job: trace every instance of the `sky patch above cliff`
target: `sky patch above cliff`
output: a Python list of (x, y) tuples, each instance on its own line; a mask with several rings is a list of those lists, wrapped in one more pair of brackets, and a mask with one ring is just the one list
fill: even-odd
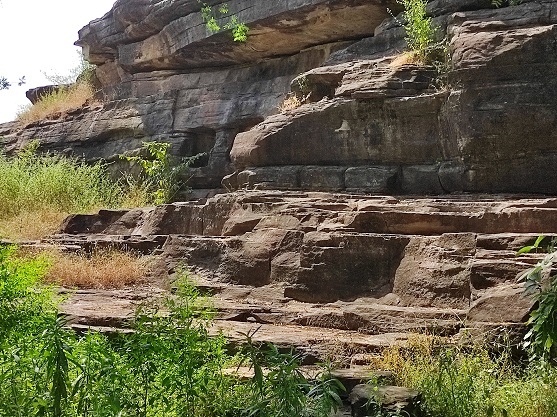
[[(19, 108), (29, 103), (24, 92), (30, 88), (43, 85), (52, 84), (42, 72), (51, 75), (68, 75), (79, 63), (79, 48), (72, 45), (78, 38), (78, 30), (94, 19), (101, 17), (110, 10), (115, 0), (0, 0), (0, 76), (6, 77), (13, 86), (8, 90), (0, 91), (0, 123), (13, 120)], [(24, 85), (18, 86), (18, 80), (24, 76), (26, 81)]]

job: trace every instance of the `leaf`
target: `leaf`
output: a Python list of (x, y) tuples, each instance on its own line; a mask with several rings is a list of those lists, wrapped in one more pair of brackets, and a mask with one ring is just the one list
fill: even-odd
[(535, 246), (531, 245), (529, 246), (525, 246), (521, 248), (521, 249), (517, 251), (515, 256), (519, 256), (519, 255), (531, 252), (532, 250), (536, 248)]
[(536, 240), (533, 247), (538, 248), (540, 244), (543, 240), (545, 237), (545, 235), (540, 235)]
[(544, 349), (548, 352), (550, 351), (552, 346), (553, 346), (553, 341), (552, 337), (548, 335), (546, 340), (544, 344)]

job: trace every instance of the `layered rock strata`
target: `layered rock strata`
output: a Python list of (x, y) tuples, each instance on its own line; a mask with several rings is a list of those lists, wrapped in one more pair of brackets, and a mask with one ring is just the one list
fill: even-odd
[[(523, 1), (520, 5), (494, 9), (489, 0), (434, 0), (427, 7), (439, 29), (438, 36), (446, 38), (450, 60), (445, 68), (417, 66), (396, 58), (404, 47), (404, 31), (388, 13), (401, 10), (396, 1), (300, 0), (272, 5), (246, 0), (228, 2), (230, 12), (251, 28), (247, 44), (232, 43), (229, 33), (209, 33), (204, 25), (199, 2), (192, 0), (157, 2), (118, 0), (109, 13), (82, 29), (79, 42), (89, 60), (98, 65), (97, 76), (102, 84), (103, 104), (78, 109), (60, 118), (22, 127), (12, 123), (0, 126), (4, 152), (14, 152), (31, 139), (40, 138), (43, 150), (61, 151), (91, 160), (104, 159), (112, 162), (114, 171), (125, 169), (116, 155), (138, 151), (142, 141), (156, 140), (172, 143), (176, 157), (205, 154), (194, 167), (191, 188), (220, 190), (223, 177), (227, 188), (245, 187), (400, 194), (440, 194), (456, 192), (521, 192), (554, 193), (556, 181), (555, 113), (555, 3), (549, 0)], [(309, 103), (279, 114), (277, 108), (290, 89)]]
[[(380, 339), (368, 345), (385, 344), (414, 331), (431, 331), (452, 336), (465, 326), (485, 328), (520, 326), (532, 306), (532, 300), (522, 296), (522, 288), (516, 281), (516, 276), (537, 261), (541, 255), (515, 256), (516, 250), (534, 240), (539, 233), (557, 233), (557, 201), (552, 198), (543, 199), (473, 196), (445, 199), (370, 197), (317, 193), (250, 192), (222, 195), (208, 200), (205, 204), (183, 203), (125, 211), (103, 211), (96, 215), (76, 215), (68, 218), (59, 234), (52, 236), (47, 242), (85, 250), (106, 246), (133, 249), (155, 257), (155, 275), (165, 280), (184, 264), (197, 274), (197, 284), (214, 295), (215, 305), (220, 311), (220, 325), (234, 333), (259, 325), (286, 327), (268, 331), (291, 341), (302, 334), (294, 326), (304, 326), (315, 343), (299, 342), (303, 346), (323, 349), (332, 333), (312, 329), (316, 327), (376, 335)], [(346, 337), (336, 333), (333, 339)]]
[[(460, 191), (477, 192), (523, 192), (556, 193), (556, 143), (554, 126), (556, 110), (554, 76), (557, 53), (554, 47), (555, 29), (555, 2), (537, 1), (497, 10), (460, 11), (452, 14), (441, 14), (435, 21), (446, 30), (450, 61), (443, 75), (434, 68), (406, 64), (383, 58), (382, 44), (396, 38), (397, 29), (385, 24), (374, 38), (365, 39), (333, 54), (324, 66), (310, 71), (293, 81), (293, 89), (298, 91), (301, 81), (312, 103), (286, 113), (269, 118), (249, 131), (238, 135), (232, 149), (232, 160), (239, 172), (234, 183), (239, 186), (291, 189), (322, 189), (399, 194), (440, 194)], [(478, 2), (431, 2), (430, 11), (440, 13), (477, 6)]]

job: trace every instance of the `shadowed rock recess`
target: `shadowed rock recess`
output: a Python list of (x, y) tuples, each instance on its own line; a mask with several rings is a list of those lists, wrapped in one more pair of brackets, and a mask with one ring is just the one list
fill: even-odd
[[(515, 276), (537, 260), (538, 255), (515, 256), (515, 251), (542, 233), (557, 233), (557, 199), (548, 196), (557, 192), (557, 42), (557, 2), (523, 0), (520, 5), (494, 9), (489, 0), (434, 0), (427, 8), (449, 45), (450, 65), (443, 75), (434, 67), (404, 64), (397, 58), (405, 46), (404, 31), (386, 10), (401, 12), (395, 0), (297, 0), (289, 1), (227, 0), (229, 12), (250, 27), (247, 43), (233, 43), (229, 32), (209, 33), (203, 21), (198, 0), (117, 0), (111, 12), (85, 26), (78, 35), (87, 60), (96, 65), (102, 104), (81, 108), (61, 117), (20, 127), (16, 122), (0, 125), (0, 144), (8, 155), (37, 137), (41, 141), (40, 149), (111, 161), (116, 172), (124, 168), (117, 154), (136, 152), (144, 140), (169, 142), (176, 157), (207, 153), (192, 170), (190, 202), (69, 217), (59, 233), (46, 240), (73, 249), (120, 245), (154, 256), (154, 278), (168, 279), (184, 263), (199, 275), (197, 285), (212, 293), (219, 313), (215, 328), (241, 340), (241, 333), (259, 327), (256, 338), (296, 347), (320, 359), (328, 352), (362, 353), (404, 339), (407, 332), (425, 330), (455, 336), (464, 328), (491, 329), (501, 326), (520, 326), (532, 306), (515, 281)], [(77, 292), (65, 309), (76, 318), (75, 325), (120, 326), (142, 295), (128, 291), (95, 293)], [(290, 91), (306, 98), (304, 105), (280, 113), (278, 107)]]

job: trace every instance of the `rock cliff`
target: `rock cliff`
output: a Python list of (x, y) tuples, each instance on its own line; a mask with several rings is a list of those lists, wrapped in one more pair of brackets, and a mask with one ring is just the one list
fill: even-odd
[[(450, 65), (445, 69), (405, 63), (399, 58), (404, 46), (404, 31), (387, 10), (397, 14), (401, 7), (393, 0), (296, 0), (285, 2), (228, 0), (229, 10), (251, 28), (247, 44), (232, 43), (229, 33), (208, 33), (197, 0), (118, 0), (110, 12), (81, 29), (79, 42), (88, 60), (96, 65), (104, 103), (79, 109), (63, 117), (20, 127), (16, 122), (0, 126), (3, 150), (14, 153), (31, 139), (40, 138), (42, 150), (61, 152), (118, 163), (117, 154), (136, 150), (147, 140), (170, 142), (176, 157), (207, 153), (193, 170), (194, 197), (209, 197), (223, 187), (239, 190), (200, 201), (132, 210), (110, 211), (68, 218), (60, 233), (47, 240), (72, 248), (117, 245), (148, 253), (160, 261), (159, 276), (171, 275), (180, 263), (186, 263), (202, 276), (198, 284), (216, 293), (222, 328), (233, 321), (236, 333), (261, 324), (260, 338), (274, 341), (279, 333), (287, 344), (303, 338), (300, 344), (309, 349), (330, 339), (367, 347), (390, 343), (409, 330), (431, 329), (454, 335), (463, 327), (519, 326), (532, 306), (513, 279), (536, 260), (535, 255), (515, 258), (514, 251), (541, 233), (557, 233), (557, 204), (554, 198), (494, 194), (499, 193), (555, 194), (557, 190), (557, 113), (556, 44), (557, 2), (547, 0), (527, 1), (512, 7), (492, 8), (490, 0), (433, 0), (428, 10), (448, 43)], [(291, 90), (306, 97), (307, 102), (283, 113), (277, 108)], [(91, 294), (76, 294), (92, 306), (101, 301), (87, 301)], [(97, 324), (111, 322), (100, 317)]]
[[(190, 185), (202, 196), (220, 188), (223, 177), (228, 176), (225, 186), (405, 194), (440, 194), (456, 192), (555, 192), (557, 159), (555, 145), (556, 89), (555, 2), (549, 0), (523, 1), (520, 5), (494, 9), (489, 0), (434, 0), (428, 9), (449, 45), (450, 65), (442, 74), (435, 68), (405, 64), (396, 59), (404, 47), (404, 31), (386, 10), (396, 14), (401, 8), (394, 0), (338, 0), (332, 1), (300, 0), (270, 4), (253, 0), (228, 1), (229, 11), (251, 28), (247, 43), (233, 43), (229, 33), (211, 33), (205, 27), (197, 0), (152, 1), (118, 0), (110, 12), (81, 29), (77, 44), (82, 46), (87, 60), (98, 65), (96, 73), (102, 87), (103, 104), (79, 109), (61, 118), (21, 127), (15, 123), (1, 125), (2, 146), (9, 154), (34, 138), (40, 138), (43, 150), (65, 151), (92, 160), (103, 158), (118, 165), (116, 155), (138, 149), (144, 140), (169, 141), (176, 156), (188, 156), (204, 152), (208, 155), (197, 162)], [(291, 89), (309, 96), (308, 103), (280, 114), (277, 108)]]
[[(250, 191), (218, 195), (203, 203), (184, 202), (150, 208), (101, 212), (94, 215), (75, 215), (67, 219), (60, 231), (43, 242), (73, 248), (119, 247), (139, 251), (153, 258), (154, 282), (167, 282), (182, 264), (197, 274), (196, 284), (213, 294), (215, 307), (219, 310), (218, 328), (237, 333), (262, 325), (268, 326), (260, 335), (267, 341), (298, 346), (318, 356), (332, 343), (354, 344), (356, 350), (368, 351), (403, 338), (408, 331), (428, 331), (454, 336), (464, 328), (485, 331), (500, 327), (520, 327), (532, 306), (532, 299), (523, 296), (522, 286), (516, 283), (516, 276), (537, 261), (543, 254), (515, 256), (516, 250), (534, 240), (542, 232), (554, 235), (557, 231), (557, 200), (553, 198), (524, 198), (463, 196), (440, 199), (379, 197), (324, 193), (272, 191)], [(113, 297), (87, 293), (75, 296), (78, 302), (66, 310), (86, 325), (116, 324), (131, 311), (129, 306), (114, 317)], [(90, 309), (79, 306), (83, 297)]]

